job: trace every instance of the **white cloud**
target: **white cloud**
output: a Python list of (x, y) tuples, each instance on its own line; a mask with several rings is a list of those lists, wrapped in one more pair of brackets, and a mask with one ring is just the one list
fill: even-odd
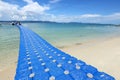
[(113, 14), (107, 15), (93, 14), (85, 14), (77, 16), (72, 16), (58, 15), (60, 16), (50, 15), (52, 16), (48, 18), (50, 18), (50, 21), (63, 22), (78, 22), (91, 23), (114, 23), (112, 24), (116, 23), (114, 24), (119, 23), (120, 23), (120, 13), (115, 13)]
[(1, 13), (0, 16), (1, 17), (2, 17)]
[(25, 12), (29, 12), (38, 13), (39, 14), (40, 12), (40, 14), (44, 12), (44, 11), (49, 9), (50, 8), (45, 6), (41, 6), (36, 2), (32, 2), (34, 3), (31, 3), (27, 5), (22, 8), (21, 7), (21, 11)]
[(51, 0), (48, 2), (52, 3), (56, 3), (60, 1), (61, 0)]
[[(106, 15), (99, 15), (98, 13), (98, 16), (90, 17), (92, 18), (88, 17), (85, 18), (79, 17), (79, 20), (83, 22), (97, 23), (120, 23), (120, 13), (112, 13), (114, 14)], [(84, 21), (82, 21), (82, 20), (83, 20)]]
[(12, 15), (14, 15), (18, 10), (18, 6), (16, 5), (12, 5), (8, 3), (1, 1), (0, 2), (0, 14), (2, 15), (0, 19), (0, 20), (9, 19), (9, 21), (12, 17)]
[(32, 1), (34, 0), (22, 0), (25, 2), (29, 3), (29, 4), (34, 2)]
[[(10, 4), (6, 2), (2, 1), (0, 1), (0, 12), (1, 16), (0, 14), (0, 20), (28, 20), (29, 19), (34, 20), (35, 18), (39, 18), (39, 16), (40, 16), (45, 13), (46, 10), (49, 10), (49, 7), (47, 6), (42, 6), (37, 3), (38, 2), (33, 2), (32, 0), (28, 1), (30, 0), (25, 0), (27, 1), (27, 5), (23, 6), (24, 7), (19, 7), (19, 6), (14, 4)], [(37, 15), (38, 17), (36, 17)]]
[(25, 16), (22, 16), (22, 19), (25, 20), (27, 19), (27, 16), (23, 15)]
[(82, 18), (91, 18), (96, 17), (100, 17), (102, 15), (94, 14), (86, 14), (79, 16)]

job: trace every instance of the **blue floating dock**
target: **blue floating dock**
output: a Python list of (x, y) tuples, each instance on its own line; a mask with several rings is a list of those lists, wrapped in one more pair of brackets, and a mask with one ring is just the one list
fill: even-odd
[(22, 26), (18, 26), (18, 27), (20, 31), (20, 46), (18, 62), (16, 71), (15, 80), (115, 80), (113, 77), (103, 72), (99, 72), (96, 68), (90, 65), (88, 65), (84, 62), (80, 60), (79, 60), (72, 56), (63, 52), (60, 50), (54, 47), (46, 41), (43, 39), (38, 35), (29, 29)]

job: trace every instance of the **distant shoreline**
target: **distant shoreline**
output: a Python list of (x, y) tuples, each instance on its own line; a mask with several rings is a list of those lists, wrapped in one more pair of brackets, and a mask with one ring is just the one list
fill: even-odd
[[(58, 22), (46, 21), (19, 21), (22, 23), (50, 23), (63, 24), (79, 24), (86, 25), (84, 24), (93, 25), (102, 25), (111, 26), (115, 26), (119, 27), (120, 25), (120, 24), (108, 24), (96, 23), (88, 23), (76, 22)], [(17, 22), (15, 21), (0, 21), (0, 25), (5, 24), (11, 24), (13, 22)]]

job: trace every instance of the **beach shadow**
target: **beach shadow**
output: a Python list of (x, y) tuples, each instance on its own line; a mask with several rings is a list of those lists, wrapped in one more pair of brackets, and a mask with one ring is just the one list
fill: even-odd
[(75, 45), (82, 45), (84, 43), (75, 43)]
[(63, 49), (67, 47), (65, 46), (57, 46), (57, 48)]

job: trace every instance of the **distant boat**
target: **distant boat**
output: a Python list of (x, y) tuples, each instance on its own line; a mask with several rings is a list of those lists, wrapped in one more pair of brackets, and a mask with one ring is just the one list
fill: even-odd
[(21, 22), (20, 21), (16, 21), (11, 23), (13, 25), (21, 25)]

